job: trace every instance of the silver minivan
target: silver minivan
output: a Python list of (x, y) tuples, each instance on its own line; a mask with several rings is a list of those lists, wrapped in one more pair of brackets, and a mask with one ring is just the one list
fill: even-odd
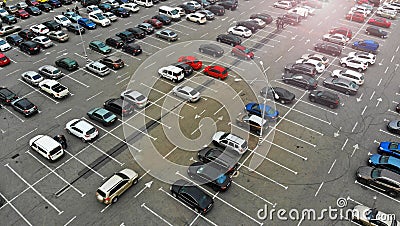
[(105, 65), (97, 61), (93, 61), (95, 62), (91, 62), (85, 65), (86, 69), (87, 69), (92, 72), (100, 76), (104, 76), (109, 74), (110, 73), (110, 69)]

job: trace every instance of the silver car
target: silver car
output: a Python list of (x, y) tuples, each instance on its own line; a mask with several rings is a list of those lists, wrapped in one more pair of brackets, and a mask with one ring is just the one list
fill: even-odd
[(32, 41), (37, 43), (43, 48), (48, 48), (54, 45), (54, 44), (48, 37), (44, 36), (38, 36), (34, 38), (33, 37)]
[(178, 40), (178, 35), (174, 32), (170, 30), (164, 30), (156, 32), (156, 37), (157, 37), (170, 41), (174, 41)]
[(56, 79), (62, 77), (63, 75), (63, 73), (57, 68), (51, 65), (44, 65), (38, 69), (40, 74), (41, 74), (47, 77), (52, 79)]
[(342, 78), (338, 78), (328, 77), (323, 81), (323, 85), (328, 88), (344, 93), (347, 95), (356, 95), (359, 88), (359, 86), (354, 82), (350, 80)]
[(38, 73), (34, 71), (27, 71), (23, 73), (22, 72), (21, 76), (23, 80), (32, 85), (37, 86), (44, 78)]
[(190, 102), (197, 102), (200, 98), (200, 93), (192, 88), (188, 86), (175, 86), (172, 91), (174, 95), (175, 95)]
[(144, 108), (147, 104), (149, 99), (139, 92), (134, 90), (129, 89), (127, 90), (122, 92), (121, 95), (121, 99), (126, 100), (134, 104), (139, 108)]

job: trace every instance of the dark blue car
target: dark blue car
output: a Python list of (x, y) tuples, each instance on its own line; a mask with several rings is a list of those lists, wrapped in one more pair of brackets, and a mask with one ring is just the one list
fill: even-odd
[(370, 166), (372, 166), (389, 170), (394, 172), (398, 174), (400, 174), (400, 159), (396, 158), (392, 156), (385, 156), (378, 154), (374, 154), (371, 156), (370, 157), (368, 162)]
[(279, 114), (279, 112), (270, 106), (269, 105), (265, 105), (263, 108), (264, 105), (252, 102), (250, 103), (248, 103), (245, 107), (245, 109), (249, 114), (256, 115), (260, 117), (262, 117), (263, 111), (263, 109), (265, 109), (264, 116), (265, 119), (271, 119), (273, 120), (278, 118)]
[(378, 151), (382, 154), (390, 155), (396, 157), (396, 158), (400, 158), (400, 143), (395, 142), (391, 142), (385, 141), (386, 142), (381, 142), (379, 146)]
[(61, 7), (62, 5), (60, 1), (56, 0), (49, 0), (47, 3), (51, 5), (52, 7), (57, 8)]
[(96, 24), (94, 22), (87, 18), (82, 18), (78, 19), (78, 24), (86, 28), (87, 29), (91, 30), (96, 28)]

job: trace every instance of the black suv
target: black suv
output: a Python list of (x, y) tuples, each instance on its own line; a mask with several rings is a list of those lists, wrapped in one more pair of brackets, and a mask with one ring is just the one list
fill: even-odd
[(282, 79), (284, 83), (292, 84), (293, 85), (304, 88), (308, 90), (312, 90), (317, 88), (317, 86), (318, 82), (312, 77), (307, 75), (301, 74), (300, 74), (287, 73), (283, 75)]
[(37, 113), (38, 113), (38, 107), (31, 102), (26, 98), (22, 98), (16, 100), (11, 103), (12, 107), (18, 112), (22, 114), (26, 117), (33, 115)]
[(135, 38), (133, 33), (128, 31), (122, 31), (124, 32), (117, 33), (116, 36), (121, 38), (124, 42), (129, 42), (127, 43), (134, 42)]
[(36, 7), (38, 8), (42, 11), (47, 12), (51, 12), (49, 11), (53, 10), (53, 8), (50, 4), (46, 3), (41, 3), (43, 4), (40, 4)]
[(105, 41), (106, 45), (108, 45), (112, 47), (117, 49), (121, 48), (124, 44), (124, 41), (119, 37), (115, 36), (113, 37), (107, 38)]
[(324, 53), (329, 54), (333, 56), (339, 56), (341, 54), (342, 50), (342, 48), (334, 44), (328, 43), (317, 43), (314, 47), (314, 49), (315, 51)]
[(339, 103), (339, 97), (337, 94), (330, 91), (319, 91), (313, 90), (315, 91), (311, 91), (309, 95), (309, 99), (311, 102), (315, 102), (329, 107), (333, 109), (338, 107)]
[(240, 45), (242, 41), (239, 37), (229, 34), (221, 34), (217, 36), (216, 40), (219, 42), (225, 43), (230, 45), (233, 46)]
[(232, 10), (232, 11), (236, 9), (238, 6), (238, 5), (237, 1), (221, 1), (223, 2), (218, 2), (218, 5), (224, 7), (226, 9)]
[(132, 33), (136, 39), (143, 39), (145, 37), (145, 33), (142, 29), (136, 27), (132, 28), (129, 28), (125, 30), (128, 31)]
[(382, 38), (387, 38), (388, 32), (385, 31), (378, 27), (374, 26), (368, 26), (366, 29), (366, 34), (379, 37)]
[(243, 26), (247, 28), (253, 32), (251, 33), (255, 33), (260, 27), (255, 21), (240, 21), (236, 23), (236, 25), (241, 26)]
[(126, 44), (122, 46), (122, 51), (123, 51), (130, 54), (135, 55), (135, 56), (140, 54), (142, 53), (142, 49), (141, 49), (140, 45), (136, 44)]
[(307, 64), (299, 63), (295, 63), (293, 64), (289, 64), (284, 67), (285, 73), (291, 72), (289, 73), (298, 73), (305, 74), (311, 76), (315, 76), (317, 72), (316, 71), (315, 67)]
[(189, 65), (184, 62), (176, 62), (178, 63), (173, 63), (172, 65), (182, 69), (184, 73), (184, 76), (190, 76), (193, 72), (193, 68)]
[(40, 52), (40, 44), (37, 43), (32, 41), (25, 41), (20, 44), (19, 47), (21, 51), (26, 53), (30, 55), (37, 54), (41, 53)]
[(123, 101), (122, 99), (118, 98), (113, 98), (104, 102), (104, 108), (119, 115), (126, 116), (132, 114), (134, 111), (134, 107), (131, 103), (127, 101)]
[(398, 197), (400, 194), (400, 175), (385, 169), (369, 167), (370, 166), (363, 166), (359, 167), (356, 173), (356, 177), (357, 181), (363, 184), (382, 190), (388, 194), (393, 197)]
[(50, 31), (57, 31), (62, 29), (61, 25), (54, 20), (50, 20), (43, 23), (43, 25), (44, 25), (48, 28), (49, 28)]
[(211, 5), (205, 8), (206, 9), (210, 11), (216, 15), (219, 16), (223, 16), (225, 13), (225, 8), (223, 6), (215, 5)]
[(192, 6), (190, 5), (185, 5), (183, 4), (176, 6), (182, 8), (185, 12), (187, 14), (193, 13), (197, 10)]
[(0, 87), (0, 102), (7, 105), (10, 105), (12, 101), (18, 99), (18, 96), (13, 92), (8, 89), (9, 88), (4, 87)]
[(17, 46), (24, 41), (22, 37), (21, 37), (17, 34), (14, 34), (7, 36), (6, 39), (7, 42), (12, 45)]
[(264, 13), (255, 13), (257, 14), (252, 14), (250, 17), (250, 19), (255, 19), (257, 18), (263, 20), (266, 24), (270, 24), (273, 20), (272, 16), (268, 14)]

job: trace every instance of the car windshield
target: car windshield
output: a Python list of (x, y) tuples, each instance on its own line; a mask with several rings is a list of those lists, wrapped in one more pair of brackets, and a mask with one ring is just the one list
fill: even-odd
[(249, 53), (251, 52), (250, 49), (246, 48), (245, 50), (244, 48), (244, 53), (248, 54)]
[(2, 45), (6, 44), (6, 41), (4, 40), (0, 40), (0, 45)]
[(107, 113), (103, 116), (105, 120), (106, 119), (107, 119), (111, 117), (113, 115), (111, 114), (113, 113), (109, 112)]
[(61, 72), (59, 71), (61, 70), (57, 69), (53, 71), (53, 74), (57, 74)]
[(58, 18), (62, 21), (67, 21), (69, 19), (65, 17), (60, 17), (62, 18)]
[(99, 20), (103, 20), (106, 18), (104, 16), (100, 14), (96, 14), (96, 15)]
[(178, 10), (175, 9), (171, 11), (172, 16), (173, 15), (177, 15), (179, 13)]
[(377, 168), (374, 168), (371, 172), (371, 178), (377, 178), (381, 176), (381, 169)]
[(61, 150), (61, 146), (58, 146), (55, 148), (51, 151), (50, 150), (50, 155), (54, 155), (55, 154)]
[(350, 82), (349, 85), (349, 87), (354, 88), (356, 88), (357, 84), (356, 86), (355, 82)]
[(389, 148), (390, 149), (398, 149), (398, 145), (400, 144), (394, 142), (392, 143), (390, 143)]
[(35, 74), (32, 78), (33, 80), (37, 80), (41, 78), (42, 77), (38, 74)]
[(226, 181), (227, 177), (225, 174), (220, 175), (215, 181), (219, 184), (222, 184)]
[(137, 97), (137, 99), (136, 97), (137, 101), (141, 101), (145, 99), (145, 96), (141, 95)]
[(99, 45), (98, 46), (101, 48), (105, 47), (105, 44), (101, 42), (97, 44)]
[(23, 99), (19, 101), (19, 105), (23, 107), (25, 109), (30, 109), (34, 107), (34, 106), (31, 102), (26, 99)]
[(380, 163), (388, 163), (389, 157), (390, 156), (381, 156), (379, 162)]
[(200, 197), (198, 201), (199, 202), (199, 206), (201, 207), (205, 207), (209, 204), (209, 200), (208, 196), (204, 195)]

